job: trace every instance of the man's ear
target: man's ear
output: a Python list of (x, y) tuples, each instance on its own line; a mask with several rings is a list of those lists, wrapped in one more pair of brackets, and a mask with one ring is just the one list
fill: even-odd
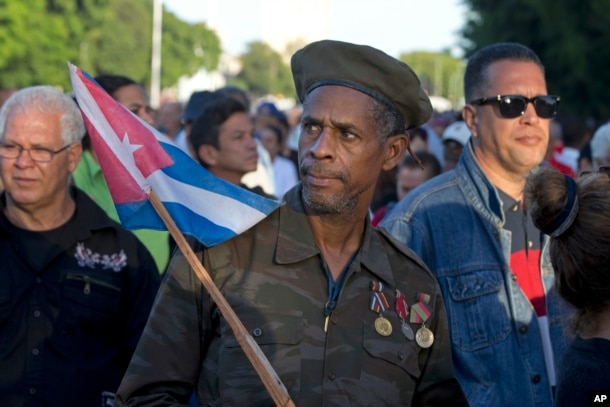
[(83, 148), (81, 143), (77, 142), (72, 145), (68, 150), (68, 164), (69, 172), (72, 173), (76, 168), (82, 156)]
[(396, 135), (390, 136), (386, 142), (386, 154), (382, 168), (385, 171), (389, 170), (395, 167), (400, 161), (404, 156), (408, 146), (409, 142), (409, 138), (407, 134), (400, 134)]
[(205, 144), (199, 147), (197, 154), (200, 160), (210, 167), (217, 165), (217, 156), (218, 150), (211, 145)]
[(467, 104), (463, 107), (462, 112), (462, 116), (465, 122), (471, 133), (474, 138), (478, 137), (477, 130), (478, 118), (477, 111), (475, 107)]

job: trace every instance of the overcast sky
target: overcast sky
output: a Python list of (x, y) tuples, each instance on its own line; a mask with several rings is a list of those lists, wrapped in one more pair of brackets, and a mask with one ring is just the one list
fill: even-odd
[[(301, 30), (319, 30), (321, 24), (327, 23), (327, 38), (371, 45), (397, 57), (401, 53), (421, 50), (430, 51), (439, 51), (450, 48), (454, 56), (460, 56), (457, 31), (462, 27), (466, 11), (460, 0), (326, 0), (332, 2), (332, 12), (330, 16), (309, 16), (301, 18), (296, 15), (296, 21), (292, 27), (297, 27)], [(228, 53), (241, 54), (246, 50), (245, 45), (249, 42), (263, 39), (263, 21), (265, 16), (261, 14), (261, 4), (266, 3), (268, 5), (274, 1), (300, 3), (305, 7), (312, 2), (305, 0), (217, 0), (163, 0), (165, 8), (187, 22), (209, 22), (211, 13), (215, 14), (212, 18), (219, 26), (224, 28), (223, 47)]]

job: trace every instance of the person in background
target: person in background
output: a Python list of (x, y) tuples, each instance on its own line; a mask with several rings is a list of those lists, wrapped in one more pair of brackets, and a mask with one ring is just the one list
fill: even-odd
[(465, 122), (460, 120), (452, 123), (446, 127), (442, 135), (443, 149), (444, 164), (442, 172), (446, 172), (454, 168), (457, 164), (464, 148), (470, 138), (471, 134), (469, 129)]
[[(397, 170), (394, 168), (388, 171), (382, 171), (377, 182), (371, 205), (372, 218), (377, 218), (373, 223), (374, 227), (391, 206), (400, 199), (397, 195)], [(427, 137), (428, 137), (427, 131), (422, 127), (417, 127), (408, 130), (409, 142), (409, 149), (418, 156), (421, 151), (428, 151)]]
[(421, 126), (427, 133), (427, 142), (429, 151), (433, 153), (441, 165), (442, 168), (444, 166), (443, 147), (441, 138), (443, 133), (444, 129), (449, 123), (447, 119), (436, 114), (426, 123)]
[(181, 120), (183, 112), (183, 107), (181, 102), (164, 102), (159, 109), (155, 125), (158, 130), (172, 140), (175, 140), (177, 135), (182, 129), (182, 122)]
[(592, 168), (598, 168), (604, 166), (610, 166), (610, 123), (606, 123), (598, 127), (594, 133), (590, 143), (592, 162)]
[(299, 180), (296, 166), (291, 160), (281, 155), (280, 151), (282, 147), (282, 130), (276, 126), (272, 125), (266, 125), (257, 131), (256, 136), (268, 152), (273, 165), (273, 169), (275, 185), (276, 196), (280, 198), (290, 189), (297, 184)]
[(413, 152), (418, 153), (421, 151), (429, 151), (428, 138), (428, 133), (424, 128), (420, 127), (413, 128), (408, 131), (409, 137), (409, 143), (410, 147)]
[(456, 374), (472, 406), (552, 406), (555, 383), (555, 366), (569, 343), (563, 327), (571, 308), (553, 290), (554, 276), (548, 255), (548, 237), (535, 227), (523, 204), (523, 191), (527, 174), (543, 162), (549, 139), (549, 121), (557, 115), (559, 97), (548, 94), (543, 66), (537, 55), (526, 46), (515, 43), (497, 43), (481, 48), (468, 59), (464, 80), (465, 104), (462, 114), (472, 135), (455, 168), (425, 183), (397, 204), (380, 225), (421, 257), (439, 280), (447, 309)]
[[(275, 175), (271, 158), (269, 153), (257, 137), (255, 139), (257, 146), (258, 161), (256, 170), (246, 173), (242, 178), (241, 182), (249, 188), (259, 189), (260, 187), (268, 196), (276, 196), (275, 182), (274, 179)], [(251, 104), (249, 95), (245, 90), (236, 86), (228, 85), (216, 91), (222, 96), (235, 98), (245, 106), (248, 113), (251, 113)], [(256, 130), (256, 122), (255, 124), (255, 132)]]
[(109, 218), (87, 195), (69, 183), (70, 174), (76, 167), (82, 152), (81, 142), (85, 129), (80, 111), (71, 98), (50, 86), (23, 88), (11, 96), (0, 111), (0, 176), (6, 188), (0, 195), (0, 364), (0, 406), (110, 406), (147, 319), (161, 279), (151, 255), (134, 235)]
[[(118, 222), (120, 221), (104, 176), (93, 149), (89, 137), (85, 136), (83, 141), (84, 149), (81, 159), (77, 167), (72, 173), (72, 182), (84, 192), (107, 213), (110, 218)], [(132, 79), (118, 75), (100, 75), (94, 79), (112, 97), (153, 128), (154, 122), (144, 89)], [(132, 231), (144, 244), (153, 256), (158, 270), (162, 275), (168, 264), (172, 245), (169, 232), (147, 229), (138, 229)]]
[(256, 170), (258, 162), (257, 144), (254, 137), (254, 128), (251, 116), (244, 105), (237, 98), (227, 97), (221, 97), (207, 106), (194, 122), (190, 135), (191, 149), (196, 155), (198, 162), (214, 175), (231, 183), (237, 185), (264, 196), (269, 196), (260, 186), (248, 187), (241, 181), (245, 174)]
[(579, 169), (579, 162), (580, 150), (588, 143), (591, 138), (591, 131), (585, 120), (579, 117), (570, 116), (560, 120), (561, 130), (561, 138), (562, 142), (560, 146), (556, 146), (549, 160), (549, 164), (564, 174), (569, 175), (573, 178), (577, 176)]
[(610, 268), (608, 264), (610, 252), (610, 173), (607, 167), (579, 177), (576, 181), (549, 168), (542, 168), (528, 177), (525, 189), (526, 204), (536, 226), (551, 236), (550, 257), (556, 276), (556, 288), (560, 295), (575, 308), (572, 320), (572, 330), (575, 336), (559, 365), (557, 385), (555, 396), (555, 407), (586, 407), (595, 404), (592, 399), (594, 394), (606, 394), (610, 388)]
[(593, 161), (591, 147), (591, 140), (582, 147), (579, 153), (578, 166), (578, 173), (585, 171), (590, 171), (594, 169), (592, 163)]
[(182, 128), (174, 140), (174, 143), (182, 150), (195, 160), (196, 158), (196, 153), (191, 149), (190, 136), (191, 130), (194, 122), (208, 104), (217, 100), (221, 97), (218, 93), (211, 91), (205, 90), (203, 91), (197, 91), (192, 93), (184, 109), (181, 120)]
[[(198, 245), (193, 249), (263, 352), (297, 406), (466, 406), (466, 400), (454, 377), (445, 315), (437, 282), (422, 263), (401, 244), (371, 227), (367, 215), (376, 180), (381, 170), (393, 168), (403, 156), (409, 143), (405, 131), (426, 121), (433, 110), (414, 72), (406, 65), (375, 48), (328, 40), (310, 44), (292, 56), (291, 67), (299, 100), (303, 103), (299, 152), (301, 182), (284, 196), (285, 204), (248, 231), (227, 242), (209, 249)], [(194, 388), (200, 405), (246, 406), (273, 404), (269, 395), (222, 316), (180, 253), (176, 253), (132, 362), (119, 389), (116, 406), (164, 406), (185, 404)], [(409, 320), (408, 311), (419, 316)]]
[(391, 201), (374, 212), (371, 221), (373, 226), (377, 227), (382, 220), (386, 215), (396, 204), (400, 200), (419, 185), (441, 173), (441, 169), (440, 164), (434, 155), (427, 151), (419, 151), (417, 154), (418, 162), (412, 155), (405, 155), (398, 166), (396, 173), (396, 184), (395, 184), (397, 200)]
[(268, 125), (274, 126), (281, 130), (282, 137), (280, 155), (293, 161), (296, 167), (298, 164), (298, 151), (290, 148), (288, 145), (288, 139), (291, 128), (287, 115), (271, 102), (263, 102), (257, 107), (255, 115), (255, 129), (258, 130)]

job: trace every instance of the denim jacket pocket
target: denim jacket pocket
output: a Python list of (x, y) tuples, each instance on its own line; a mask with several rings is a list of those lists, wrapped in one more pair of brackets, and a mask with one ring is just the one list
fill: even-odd
[(453, 344), (463, 351), (475, 351), (497, 343), (503, 340), (510, 334), (511, 328), (510, 319), (508, 313), (508, 302), (503, 288), (503, 278), (500, 272), (492, 271), (477, 271), (455, 276), (447, 277), (451, 301), (447, 306), (447, 311), (450, 316), (450, 327)]

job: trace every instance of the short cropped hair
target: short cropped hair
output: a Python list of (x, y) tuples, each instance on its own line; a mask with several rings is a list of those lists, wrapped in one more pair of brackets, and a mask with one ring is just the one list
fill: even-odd
[(141, 86), (132, 79), (121, 75), (103, 74), (95, 77), (96, 82), (109, 94), (114, 97), (115, 92), (120, 89), (126, 86), (133, 85)]
[(219, 141), (220, 129), (224, 122), (228, 120), (230, 116), (236, 113), (248, 113), (247, 108), (239, 101), (235, 98), (231, 97), (223, 97), (207, 105), (196, 119), (191, 130), (190, 139), (191, 145), (200, 164), (205, 165), (198, 156), (197, 152), (202, 145), (211, 145), (217, 149), (220, 149)]
[(65, 94), (51, 86), (34, 86), (21, 89), (12, 95), (5, 103), (0, 110), (0, 141), (4, 141), (6, 124), (9, 114), (15, 111), (23, 113), (33, 110), (45, 113), (61, 113), (60, 121), (61, 135), (63, 141), (65, 145), (76, 143), (81, 141), (85, 133), (85, 128), (82, 116), (78, 107), (75, 102), (69, 95)]
[(507, 42), (503, 42), (490, 45), (482, 48), (473, 54), (468, 60), (464, 78), (464, 93), (466, 102), (468, 103), (476, 98), (486, 96), (479, 93), (489, 84), (488, 69), (494, 62), (505, 60), (527, 62), (534, 62), (544, 74), (544, 66), (536, 53), (529, 48), (519, 43)]

